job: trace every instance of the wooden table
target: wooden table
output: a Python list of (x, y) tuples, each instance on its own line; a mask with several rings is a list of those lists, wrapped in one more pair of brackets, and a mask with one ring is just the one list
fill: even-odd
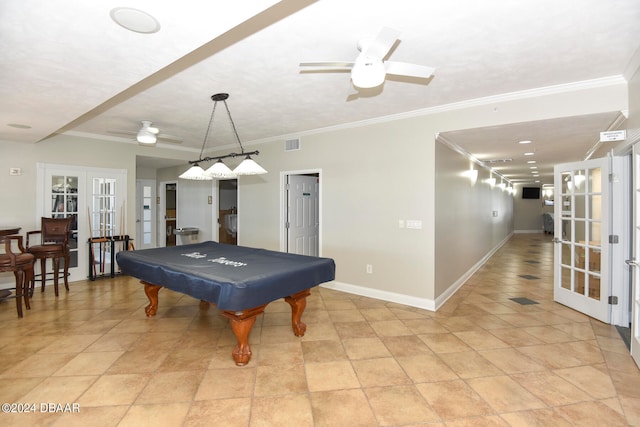
[(0, 236), (4, 236), (18, 234), (19, 230), (20, 232), (21, 227), (17, 226), (0, 226)]

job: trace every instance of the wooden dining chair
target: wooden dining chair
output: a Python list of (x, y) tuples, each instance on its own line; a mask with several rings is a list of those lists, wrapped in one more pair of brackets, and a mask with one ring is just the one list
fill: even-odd
[[(35, 257), (24, 250), (22, 236), (16, 235), (0, 236), (0, 247), (4, 251), (0, 250), (0, 272), (13, 272), (15, 277), (15, 295), (7, 296), (3, 298), (16, 298), (16, 304), (18, 317), (23, 318), (22, 299), (24, 299), (26, 308), (30, 310), (29, 291), (29, 284), (31, 283), (34, 273), (34, 263)], [(15, 242), (14, 248), (11, 246)], [(17, 250), (13, 249), (17, 246)]]
[[(67, 291), (69, 290), (68, 281), (68, 269), (70, 260), (69, 249), (69, 238), (74, 217), (60, 218), (53, 218), (41, 217), (41, 229), (27, 232), (26, 245), (27, 252), (33, 255), (36, 260), (40, 260), (41, 271), (40, 275), (41, 279), (41, 291), (44, 292), (46, 279), (46, 260), (51, 259), (53, 263), (53, 279), (55, 296), (58, 296), (58, 285), (60, 261), (62, 259), (64, 263), (63, 270), (64, 285)], [(33, 293), (35, 282), (35, 275), (31, 282), (31, 287), (30, 292)], [(33, 245), (32, 241), (40, 234), (40, 242)]]

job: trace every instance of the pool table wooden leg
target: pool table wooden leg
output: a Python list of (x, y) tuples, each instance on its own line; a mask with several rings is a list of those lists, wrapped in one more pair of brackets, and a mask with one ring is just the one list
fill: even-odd
[(232, 353), (232, 356), (237, 366), (243, 366), (247, 364), (251, 357), (251, 351), (249, 343), (249, 336), (252, 328), (255, 323), (257, 316), (263, 313), (266, 306), (266, 304), (261, 306), (241, 311), (223, 311), (222, 314), (230, 320), (231, 327), (237, 340), (237, 344)]
[(286, 302), (290, 305), (292, 312), (292, 328), (295, 335), (299, 337), (304, 336), (306, 329), (306, 324), (301, 321), (302, 315), (306, 307), (306, 297), (310, 295), (310, 290), (308, 289), (284, 298)]
[(149, 304), (145, 308), (145, 312), (147, 317), (152, 317), (157, 313), (158, 305), (158, 296), (159, 290), (163, 287), (161, 286), (152, 284), (147, 282), (141, 281), (144, 286), (144, 290), (146, 295), (149, 300)]

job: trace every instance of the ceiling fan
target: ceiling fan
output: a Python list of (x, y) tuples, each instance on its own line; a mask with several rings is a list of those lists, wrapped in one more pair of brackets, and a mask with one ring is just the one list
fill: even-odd
[(112, 130), (108, 132), (113, 133), (131, 135), (135, 135), (138, 142), (143, 145), (154, 145), (160, 138), (163, 142), (178, 143), (182, 143), (182, 139), (178, 137), (161, 133), (157, 127), (152, 126), (152, 121), (142, 120), (141, 122), (142, 126), (138, 131), (118, 130)]
[(301, 62), (300, 67), (327, 68), (331, 70), (351, 70), (351, 78), (353, 85), (359, 88), (374, 88), (384, 83), (387, 74), (429, 79), (434, 74), (435, 68), (410, 63), (384, 60), (394, 45), (399, 36), (400, 32), (390, 28), (384, 27), (373, 40), (369, 39), (359, 40), (357, 47), (360, 53), (354, 61), (310, 62)]

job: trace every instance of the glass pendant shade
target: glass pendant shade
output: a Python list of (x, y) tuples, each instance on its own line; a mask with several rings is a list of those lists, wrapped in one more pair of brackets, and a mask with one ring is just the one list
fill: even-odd
[(238, 175), (254, 175), (265, 174), (268, 172), (258, 164), (247, 155), (245, 159), (232, 171)]
[(195, 164), (185, 172), (178, 177), (184, 179), (197, 180), (212, 180), (213, 178), (205, 173), (204, 169), (203, 169), (197, 164)]
[(237, 174), (232, 171), (220, 158), (219, 160), (206, 170), (205, 173), (215, 179), (219, 179), (236, 178)]

